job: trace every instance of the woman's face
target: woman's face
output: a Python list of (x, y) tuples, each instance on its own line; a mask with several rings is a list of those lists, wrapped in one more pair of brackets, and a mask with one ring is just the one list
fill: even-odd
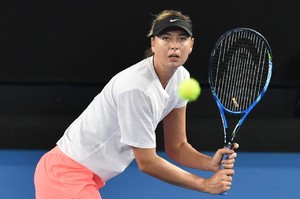
[(153, 37), (151, 40), (151, 47), (152, 51), (154, 54), (154, 63), (156, 67), (167, 67), (171, 69), (175, 69), (180, 66), (184, 64), (188, 58), (189, 54), (191, 53), (193, 48), (194, 38), (190, 37), (185, 31), (181, 30), (173, 30), (171, 31), (167, 31), (161, 35)]

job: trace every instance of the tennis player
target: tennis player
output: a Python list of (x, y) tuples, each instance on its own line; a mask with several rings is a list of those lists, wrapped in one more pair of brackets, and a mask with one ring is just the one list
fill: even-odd
[[(181, 100), (177, 94), (177, 86), (185, 79), (189, 78), (189, 73), (183, 66), (192, 51), (194, 42), (191, 20), (188, 16), (173, 10), (165, 10), (157, 15), (148, 34), (151, 44), (145, 59), (115, 75), (76, 120), (66, 130), (63, 136), (57, 141), (57, 146), (43, 156), (37, 165), (34, 180), (37, 199), (49, 199), (82, 198), (97, 199), (101, 198), (99, 190), (108, 180), (124, 171), (135, 158), (140, 171), (171, 184), (190, 189), (213, 194), (218, 194), (230, 189), (232, 181), (234, 162), (237, 155), (233, 150), (223, 148), (218, 150), (212, 158), (197, 151), (188, 143), (186, 133), (186, 111), (187, 101)], [(176, 162), (187, 167), (216, 172), (209, 178), (204, 178), (185, 171), (157, 155), (156, 150), (156, 136), (155, 131), (158, 123), (163, 120), (165, 149), (167, 155)], [(221, 161), (223, 154), (230, 154), (229, 159)], [(234, 149), (238, 149), (238, 144), (234, 143)], [(220, 169), (220, 164), (224, 165), (225, 169)]]

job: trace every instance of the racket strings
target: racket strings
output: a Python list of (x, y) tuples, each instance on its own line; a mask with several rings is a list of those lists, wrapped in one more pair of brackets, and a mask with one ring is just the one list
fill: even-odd
[(250, 32), (236, 32), (225, 37), (216, 49), (212, 60), (211, 73), (216, 93), (221, 102), (227, 109), (238, 112), (246, 109), (258, 98), (267, 80), (268, 68), (268, 50), (265, 45), (263, 40), (256, 35)]

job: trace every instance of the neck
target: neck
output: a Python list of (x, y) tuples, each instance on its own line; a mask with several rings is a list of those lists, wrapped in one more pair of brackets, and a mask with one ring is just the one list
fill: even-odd
[(167, 85), (169, 81), (175, 72), (177, 70), (161, 70), (164, 68), (160, 67), (155, 67), (155, 66), (154, 64), (154, 68), (160, 82), (163, 88), (165, 88)]

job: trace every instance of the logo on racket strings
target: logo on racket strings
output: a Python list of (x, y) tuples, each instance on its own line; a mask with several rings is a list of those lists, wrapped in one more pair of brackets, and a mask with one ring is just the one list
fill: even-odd
[(234, 105), (237, 109), (239, 106), (238, 101), (237, 103), (236, 98), (233, 97), (232, 100), (234, 104)]

